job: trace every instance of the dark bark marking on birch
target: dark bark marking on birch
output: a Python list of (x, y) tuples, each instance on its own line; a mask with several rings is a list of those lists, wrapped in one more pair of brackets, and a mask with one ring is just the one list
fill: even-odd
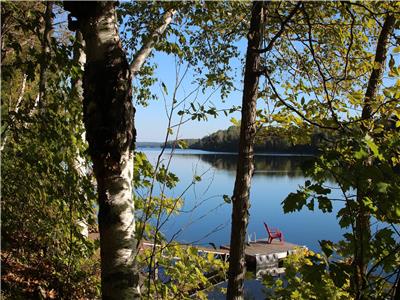
[(131, 84), (132, 78), (129, 65), (119, 39), (115, 10), (115, 2), (79, 2), (64, 2), (64, 6), (76, 19), (75, 26), (81, 31), (85, 41), (87, 61), (83, 78), (84, 95), (83, 106), (86, 135), (89, 145), (89, 153), (93, 161), (93, 167), (97, 182), (99, 210), (102, 294), (102, 299), (135, 299), (139, 298), (138, 279), (138, 273), (134, 267), (135, 247), (136, 243), (134, 233), (134, 211), (132, 195), (132, 188), (133, 144), (135, 140), (134, 117), (134, 108), (132, 102), (132, 89)]

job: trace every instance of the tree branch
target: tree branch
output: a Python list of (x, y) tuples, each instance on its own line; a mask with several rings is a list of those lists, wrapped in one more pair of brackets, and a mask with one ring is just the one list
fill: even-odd
[(375, 13), (361, 2), (345, 1), (342, 2), (345, 4), (346, 4), (358, 6), (363, 8), (370, 13), (370, 14), (381, 28), (383, 26), (382, 24), (376, 16), (377, 14)]
[(393, 15), (389, 14), (386, 18), (379, 36), (375, 56), (373, 68), (369, 79), (367, 88), (364, 99), (364, 106), (362, 112), (362, 119), (366, 119), (370, 118), (372, 113), (372, 109), (371, 105), (376, 96), (378, 90), (378, 86), (382, 78), (383, 73), (385, 68), (385, 64), (387, 53), (387, 47), (389, 40), (390, 36), (394, 29), (396, 19)]
[(155, 44), (160, 37), (165, 31), (168, 26), (171, 22), (176, 12), (176, 9), (169, 9), (165, 14), (163, 18), (163, 24), (154, 31), (150, 36), (148, 40), (137, 53), (130, 67), (131, 72), (133, 77), (135, 76), (142, 66), (144, 64), (145, 60), (150, 54), (153, 49)]
[(268, 70), (264, 69), (263, 73), (272, 89), (275, 95), (281, 103), (289, 109), (294, 112), (304, 120), (310, 124), (314, 125), (320, 128), (335, 130), (339, 129), (339, 127), (336, 127), (324, 125), (318, 123), (308, 118), (297, 109), (293, 106), (288, 103), (283, 99), (282, 98), (277, 91), (271, 79), (268, 74)]
[(300, 1), (299, 1), (287, 17), (281, 24), (281, 28), (280, 29), (271, 40), (267, 46), (266, 48), (257, 50), (258, 53), (262, 53), (269, 52), (272, 48), (276, 40), (281, 36), (285, 29), (286, 24), (290, 21), (302, 4)]
[(344, 69), (342, 78), (336, 83), (338, 83), (342, 81), (347, 79), (348, 72), (348, 68), (350, 56), (350, 52), (353, 44), (354, 39), (354, 35), (353, 31), (355, 22), (355, 17), (354, 15), (348, 6), (346, 6), (346, 10), (349, 14), (350, 15), (352, 20), (350, 28), (350, 39), (348, 47), (346, 52), (345, 67)]
[(46, 3), (46, 8), (44, 17), (45, 25), (43, 34), (41, 42), (41, 49), (42, 53), (43, 61), (40, 65), (39, 84), (39, 100), (38, 104), (40, 109), (42, 108), (46, 100), (47, 80), (47, 76), (46, 72), (51, 58), (51, 52), (50, 48), (51, 44), (51, 37), (53, 29), (53, 17), (52, 13), (53, 7), (53, 2), (50, 1)]
[(309, 50), (311, 51), (312, 57), (317, 67), (319, 73), (322, 79), (323, 88), (325, 93), (329, 111), (331, 112), (332, 117), (339, 127), (340, 129), (343, 125), (343, 124), (339, 122), (339, 120), (333, 108), (332, 101), (326, 83), (332, 78), (326, 78), (326, 77), (316, 56), (312, 40), (312, 27), (311, 23), (310, 18), (304, 6), (303, 5), (302, 10), (308, 26), (308, 30)]

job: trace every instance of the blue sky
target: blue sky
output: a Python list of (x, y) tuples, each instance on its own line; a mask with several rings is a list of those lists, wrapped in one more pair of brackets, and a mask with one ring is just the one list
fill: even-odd
[[(153, 59), (158, 66), (155, 72), (159, 82), (154, 85), (153, 92), (158, 96), (158, 100), (154, 101), (150, 101), (148, 107), (137, 106), (135, 119), (137, 132), (137, 142), (160, 142), (164, 140), (167, 129), (168, 120), (165, 103), (167, 103), (167, 108), (171, 107), (172, 94), (175, 84), (175, 61), (173, 56), (158, 52), (156, 51)], [(189, 121), (181, 126), (178, 138), (199, 138), (212, 133), (220, 129), (225, 129), (233, 124), (229, 120), (233, 117), (240, 120), (240, 113), (236, 112), (226, 116), (221, 112), (217, 118), (209, 117), (207, 121)], [(242, 85), (241, 78), (238, 78), (235, 84), (235, 88), (239, 91), (233, 91), (223, 103), (218, 92), (215, 92), (210, 98), (208, 103), (213, 104), (219, 109), (223, 109), (241, 105), (242, 95)], [(198, 86), (192, 83), (194, 75), (190, 68), (177, 93), (177, 100), (179, 101), (189, 94), (189, 93)], [(204, 94), (200, 91), (197, 98), (197, 102), (202, 102), (209, 97), (213, 90), (207, 89)], [(162, 91), (161, 82), (164, 82), (167, 87), (168, 93), (165, 97), (165, 102)], [(177, 115), (178, 109), (174, 115), (174, 125), (178, 122), (180, 117)], [(189, 105), (190, 101), (194, 99), (194, 95), (186, 100), (186, 107)], [(241, 67), (237, 61), (233, 63), (239, 68)], [(185, 68), (182, 65), (181, 69)]]
[[(166, 98), (167, 106), (170, 106), (172, 90), (175, 84), (175, 61), (173, 56), (160, 52), (154, 52), (153, 60), (158, 66), (155, 72), (159, 82), (154, 86), (153, 91), (158, 97), (158, 101), (150, 101), (148, 107), (136, 106), (136, 110), (135, 123), (137, 131), (137, 141), (142, 142), (160, 142), (164, 140), (167, 130), (168, 119), (166, 114), (164, 100), (160, 83), (164, 82), (170, 94)], [(179, 133), (178, 138), (200, 138), (210, 134), (218, 130), (227, 128), (233, 124), (229, 121), (233, 117), (240, 120), (240, 113), (236, 112), (227, 116), (221, 112), (217, 118), (209, 117), (207, 121), (190, 121), (181, 126)], [(218, 92), (213, 95), (209, 100), (218, 109), (224, 109), (241, 105), (242, 95), (241, 91), (243, 87), (241, 72), (243, 66), (237, 58), (230, 63), (237, 68), (239, 76), (236, 76), (235, 88), (238, 89), (230, 94), (223, 104)], [(184, 97), (196, 86), (192, 84), (195, 74), (189, 70), (187, 76), (177, 94), (178, 101)], [(64, 27), (68, 15), (62, 11), (55, 18), (56, 23), (62, 22)], [(242, 56), (244, 56), (247, 44), (247, 40), (244, 38), (237, 44)], [(212, 91), (208, 89), (205, 94), (199, 93), (197, 101), (201, 102), (209, 96)], [(395, 79), (384, 78), (384, 85), (392, 84)], [(178, 123), (179, 117), (177, 114), (178, 108), (174, 115), (174, 124)], [(400, 55), (393, 55), (397, 65), (399, 63)], [(263, 105), (263, 101), (258, 101), (259, 109)], [(186, 100), (188, 106), (193, 97)], [(395, 30), (396, 35), (399, 35), (400, 30)], [(175, 135), (169, 138), (174, 139)]]
[[(158, 80), (152, 90), (158, 97), (158, 101), (150, 101), (147, 107), (136, 105), (135, 125), (137, 130), (137, 142), (160, 142), (164, 141), (167, 130), (168, 119), (166, 114), (164, 100), (161, 90), (161, 81), (167, 86), (169, 94), (166, 98), (166, 103), (171, 104), (171, 96), (175, 83), (175, 60), (173, 55), (169, 55), (163, 52), (153, 51), (153, 57), (149, 59), (156, 63), (158, 67), (155, 71), (155, 76)], [(190, 121), (181, 126), (178, 138), (201, 138), (218, 130), (227, 128), (233, 124), (229, 120), (233, 117), (240, 120), (240, 113), (236, 112), (226, 116), (221, 112), (217, 118), (210, 117), (207, 121)], [(242, 97), (241, 91), (243, 87), (241, 76), (238, 76), (235, 86), (239, 91), (232, 92), (223, 104), (217, 92), (209, 100), (219, 109), (224, 109), (241, 105)], [(190, 90), (198, 86), (191, 84), (195, 75), (190, 70), (177, 94), (178, 100), (188, 94)], [(61, 29), (66, 25), (68, 13), (61, 11), (55, 16), (55, 21)], [(244, 39), (237, 43), (243, 57), (248, 41)], [(199, 93), (198, 98), (199, 102), (207, 98), (212, 91), (208, 90), (205, 94)], [(239, 69), (239, 75), (242, 67), (238, 60), (232, 61), (232, 65)], [(179, 120), (176, 109), (174, 123)], [(168, 139), (173, 140), (176, 136), (176, 129), (173, 136)], [(186, 101), (188, 106), (193, 96)], [(58, 27), (56, 25), (56, 33)]]
[[(155, 77), (159, 80), (154, 86), (152, 90), (157, 95), (158, 101), (150, 101), (148, 107), (136, 106), (136, 110), (135, 123), (137, 131), (137, 142), (162, 142), (165, 138), (168, 126), (168, 118), (166, 113), (166, 109), (170, 108), (172, 100), (171, 94), (175, 85), (175, 60), (173, 56), (160, 52), (154, 52), (154, 56), (151, 58), (158, 66), (155, 72)], [(190, 121), (181, 126), (178, 137), (176, 137), (176, 128), (174, 128), (174, 134), (168, 139), (181, 138), (201, 138), (214, 132), (221, 129), (225, 129), (233, 124), (229, 121), (233, 117), (240, 120), (240, 113), (236, 112), (227, 116), (222, 113), (219, 114), (217, 118), (209, 117), (208, 120), (196, 121)], [(241, 91), (243, 87), (241, 71), (243, 67), (239, 59), (234, 59), (231, 63), (237, 70), (235, 85), (236, 90), (229, 95), (225, 102), (222, 102), (218, 91), (208, 101), (218, 109), (226, 109), (235, 106), (241, 106), (242, 95)], [(192, 80), (197, 76), (190, 69), (186, 77), (177, 93), (177, 100), (179, 101), (188, 95), (196, 86)], [(244, 56), (247, 44), (247, 40), (244, 38), (237, 44), (242, 57)], [(210, 94), (212, 90), (208, 89), (204, 94), (200, 92), (197, 99), (198, 102), (203, 102)], [(176, 124), (180, 118), (177, 114), (178, 108), (174, 114), (173, 120), (172, 124)], [(169, 93), (163, 96), (161, 82), (165, 84)], [(193, 98), (193, 96), (186, 99), (186, 107), (188, 107)], [(392, 80), (385, 78), (384, 85), (388, 84)], [(259, 100), (258, 108), (262, 107), (264, 102)], [(281, 92), (281, 86), (277, 85), (278, 92)], [(395, 57), (396, 65), (399, 57)], [(371, 49), (372, 53), (376, 49)], [(307, 101), (309, 97), (305, 95)], [(349, 112), (352, 114), (356, 113), (351, 111)]]

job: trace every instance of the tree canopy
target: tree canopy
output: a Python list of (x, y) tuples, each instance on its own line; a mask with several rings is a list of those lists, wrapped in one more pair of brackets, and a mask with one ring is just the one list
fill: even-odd
[[(2, 1), (1, 6), (1, 93), (2, 297), (9, 299), (30, 298), (67, 299), (129, 297), (173, 299), (204, 298), (217, 281), (230, 276), (228, 299), (243, 299), (243, 266), (239, 265), (248, 219), (249, 193), (254, 166), (252, 161), (253, 151), (268, 152), (312, 153), (314, 158), (304, 165), (305, 183), (282, 200), (282, 208), (286, 214), (306, 209), (332, 213), (333, 200), (343, 204), (337, 215), (338, 224), (347, 231), (340, 242), (320, 240), (321, 252), (300, 252), (285, 261), (285, 281), (270, 277), (263, 279), (272, 299), (317, 299), (321, 297), (343, 299), (397, 299), (400, 295), (400, 64), (400, 2), (362, 1), (290, 2), (208, 1), (170, 2), (153, 1), (105, 2), (26, 2)], [(222, 197), (235, 208), (233, 224), (243, 221), (233, 235), (231, 266), (211, 255), (201, 255), (196, 247), (180, 245), (162, 234), (167, 220), (183, 206), (186, 192), (203, 178), (197, 173), (181, 195), (170, 197), (181, 180), (171, 171), (172, 159), (163, 159), (166, 147), (183, 148), (238, 152), (237, 184)], [(135, 148), (135, 108), (163, 98), (168, 122), (162, 147), (155, 163), (151, 163), (143, 152)], [(198, 126), (210, 119), (230, 116), (242, 111), (242, 120), (231, 119), (233, 126), (200, 139), (183, 140), (179, 133), (183, 125)], [(172, 57), (176, 63), (171, 68), (171, 83), (164, 83), (157, 72), (161, 54)], [(236, 93), (243, 93), (243, 104), (239, 106), (231, 101)], [(340, 200), (332, 191), (340, 191)]]

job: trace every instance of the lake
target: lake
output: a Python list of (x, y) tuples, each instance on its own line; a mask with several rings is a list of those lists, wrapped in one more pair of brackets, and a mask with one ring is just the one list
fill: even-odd
[[(165, 192), (169, 196), (179, 196), (192, 182), (195, 175), (204, 174), (201, 181), (193, 185), (185, 192), (183, 197), (185, 201), (180, 214), (172, 217), (165, 224), (161, 230), (165, 236), (181, 242), (202, 245), (213, 243), (218, 247), (223, 244), (228, 244), (230, 239), (231, 205), (223, 201), (223, 194), (231, 196), (233, 191), (236, 169), (236, 155), (231, 153), (219, 153), (196, 150), (175, 150), (173, 157), (169, 154), (171, 149), (167, 149), (162, 159), (165, 164), (171, 156), (170, 170), (178, 176), (180, 181), (175, 189)], [(299, 212), (284, 215), (281, 203), (290, 192), (295, 192), (299, 185), (303, 184), (306, 179), (301, 170), (302, 163), (311, 157), (302, 156), (275, 154), (255, 155), (255, 173), (252, 180), (250, 199), (251, 205), (248, 232), (253, 238), (263, 238), (267, 236), (263, 225), (265, 221), (269, 226), (278, 228), (283, 232), (285, 240), (297, 244), (306, 246), (310, 249), (317, 251), (319, 247), (318, 241), (324, 239), (335, 241), (341, 239), (343, 231), (339, 226), (336, 219), (336, 213), (341, 208), (340, 203), (333, 203), (333, 213), (324, 213), (318, 210), (312, 211), (305, 209)], [(156, 162), (160, 149), (154, 148), (143, 148), (137, 150), (144, 152), (152, 163)], [(158, 192), (156, 187), (154, 194)]]

